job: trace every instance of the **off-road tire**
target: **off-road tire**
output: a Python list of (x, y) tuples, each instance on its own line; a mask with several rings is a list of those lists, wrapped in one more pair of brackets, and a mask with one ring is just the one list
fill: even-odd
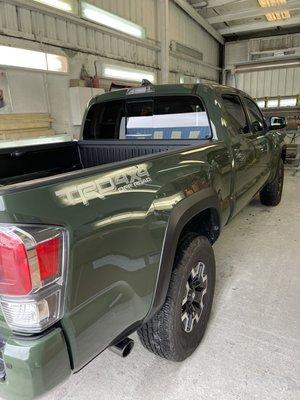
[[(207, 238), (196, 234), (188, 234), (181, 242), (178, 248), (169, 287), (164, 305), (158, 313), (138, 330), (138, 335), (144, 347), (155, 354), (172, 361), (182, 361), (192, 354), (200, 343), (205, 332), (211, 310), (213, 299), (215, 283), (215, 260), (212, 246)], [(182, 317), (183, 299), (185, 298), (186, 286), (190, 276), (191, 272), (198, 263), (205, 265), (205, 272), (207, 275), (206, 291), (203, 299), (203, 308), (198, 322), (196, 322), (190, 332), (186, 332), (183, 326)]]
[(283, 184), (284, 178), (284, 165), (282, 160), (280, 160), (276, 175), (273, 181), (268, 183), (260, 192), (260, 200), (263, 205), (270, 206), (276, 206), (280, 203), (282, 195)]

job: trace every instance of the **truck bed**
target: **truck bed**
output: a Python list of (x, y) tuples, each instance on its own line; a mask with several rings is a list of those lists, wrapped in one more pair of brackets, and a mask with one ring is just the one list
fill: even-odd
[(85, 140), (80, 141), (75, 141), (59, 143), (54, 143), (14, 148), (8, 148), (0, 150), (0, 185), (5, 185), (22, 182), (43, 177), (48, 177), (64, 173), (111, 163), (122, 161), (133, 158), (176, 149), (190, 145), (194, 145), (200, 141), (188, 140), (162, 140), (150, 142), (149, 140)]

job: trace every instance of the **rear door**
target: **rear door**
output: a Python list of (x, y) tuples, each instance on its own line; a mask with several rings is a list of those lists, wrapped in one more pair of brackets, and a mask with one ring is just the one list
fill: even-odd
[(226, 120), (227, 130), (230, 137), (233, 152), (235, 179), (235, 185), (234, 189), (235, 205), (234, 214), (235, 214), (248, 203), (255, 194), (256, 190), (259, 173), (258, 159), (256, 154), (254, 137), (250, 129), (249, 122), (245, 109), (240, 98), (237, 94), (228, 93), (222, 95), (223, 105), (226, 111), (227, 116)]
[(251, 133), (250, 139), (254, 145), (258, 167), (257, 185), (256, 189), (259, 190), (267, 180), (269, 176), (270, 170), (271, 155), (269, 139), (266, 135), (267, 131), (267, 127), (263, 116), (260, 110), (254, 101), (248, 97), (244, 96), (243, 99), (243, 103), (246, 110), (248, 116), (250, 129)]

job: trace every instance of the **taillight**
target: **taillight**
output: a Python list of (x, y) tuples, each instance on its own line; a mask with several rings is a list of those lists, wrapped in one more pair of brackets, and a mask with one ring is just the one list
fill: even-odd
[(14, 226), (8, 225), (0, 225), (0, 300), (3, 313), (9, 326), (16, 331), (28, 333), (40, 332), (59, 320), (63, 316), (64, 291), (66, 267), (67, 243), (67, 234), (65, 229), (58, 227), (54, 227), (34, 225)]
[(6, 295), (26, 295), (32, 290), (32, 286), (29, 265), (25, 246), (20, 238), (16, 235), (6, 233), (0, 231), (0, 293)]
[(54, 279), (59, 273), (60, 259), (61, 241), (59, 237), (54, 237), (37, 244), (36, 249), (41, 281), (45, 282), (49, 279)]

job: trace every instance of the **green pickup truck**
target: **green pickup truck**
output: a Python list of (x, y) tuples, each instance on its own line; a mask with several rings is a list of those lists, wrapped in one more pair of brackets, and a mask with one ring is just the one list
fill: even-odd
[(215, 281), (215, 264), (212, 246), (219, 236), (221, 230), (258, 192), (263, 205), (274, 206), (280, 202), (283, 182), (283, 134), (277, 131), (285, 125), (283, 118), (271, 118), (267, 123), (254, 101), (242, 91), (215, 84), (153, 86), (146, 83), (140, 87), (107, 93), (92, 99), (85, 113), (80, 140), (0, 149), (0, 397), (15, 399), (32, 399), (47, 392), (78, 371), (105, 349), (111, 348), (123, 357), (130, 353), (134, 342), (127, 336), (136, 331), (143, 345), (154, 353), (169, 360), (180, 361), (192, 354), (202, 340), (212, 306)]

